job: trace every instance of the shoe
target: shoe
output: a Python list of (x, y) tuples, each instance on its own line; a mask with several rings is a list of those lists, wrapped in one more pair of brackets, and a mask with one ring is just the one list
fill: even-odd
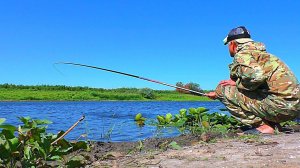
[(239, 129), (242, 131), (242, 134), (247, 134), (247, 135), (251, 134), (252, 135), (260, 135), (258, 134), (270, 135), (274, 134), (274, 130), (273, 128), (269, 126), (264, 124), (265, 125), (258, 126), (260, 127), (247, 126), (243, 126)]
[(247, 135), (251, 134), (249, 135), (257, 135), (261, 134), (255, 127), (247, 125), (245, 125), (239, 128), (240, 132), (237, 134), (244, 135), (246, 134)]
[(245, 134), (248, 135), (256, 135), (263, 134), (255, 128), (250, 129), (242, 132)]

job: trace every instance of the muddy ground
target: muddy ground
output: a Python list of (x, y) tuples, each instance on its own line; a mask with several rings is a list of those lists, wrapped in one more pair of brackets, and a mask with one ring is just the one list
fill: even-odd
[(299, 128), (293, 133), (280, 133), (275, 135), (243, 136), (234, 134), (230, 135), (226, 138), (221, 138), (216, 134), (207, 134), (200, 136), (185, 135), (173, 138), (161, 139), (148, 139), (144, 141), (138, 142), (110, 143), (94, 143), (92, 147), (92, 151), (87, 153), (83, 152), (81, 153), (87, 160), (87, 167), (140, 167), (163, 168), (169, 168), (180, 167), (184, 168), (207, 167), (238, 167), (255, 168), (257, 167), (292, 168), (300, 167), (300, 137)]

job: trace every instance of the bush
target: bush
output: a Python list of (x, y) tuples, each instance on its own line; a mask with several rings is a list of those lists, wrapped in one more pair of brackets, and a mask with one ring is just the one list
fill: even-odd
[(56, 144), (51, 144), (57, 139), (65, 132), (61, 132), (57, 135), (52, 134), (46, 132), (47, 125), (51, 123), (50, 121), (46, 120), (36, 120), (29, 117), (20, 117), (19, 119), (24, 124), (17, 127), (12, 125), (7, 124), (3, 124), (6, 120), (0, 117), (0, 128), (2, 129), (0, 133), (0, 167), (52, 167), (48, 164), (55, 161), (63, 163), (65, 165), (69, 165), (71, 164), (77, 167), (83, 166), (84, 162), (84, 158), (81, 158), (77, 156), (72, 156), (68, 157), (66, 156), (79, 149), (84, 149), (89, 150), (89, 147), (86, 142), (78, 141), (80, 142), (70, 142), (64, 139), (60, 139)]
[(144, 88), (140, 90), (140, 94), (143, 95), (141, 96), (147, 99), (155, 99), (155, 95), (153, 90), (149, 88)]

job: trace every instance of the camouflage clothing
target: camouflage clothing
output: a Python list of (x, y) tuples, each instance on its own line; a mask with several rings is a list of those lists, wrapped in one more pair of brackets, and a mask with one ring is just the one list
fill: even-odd
[(269, 121), (277, 123), (293, 119), (297, 117), (300, 113), (300, 89), (299, 84), (295, 76), (287, 66), (283, 62), (273, 55), (266, 52), (265, 46), (261, 43), (255, 42), (249, 42), (244, 44), (239, 44), (237, 50), (233, 63), (229, 65), (231, 79), (236, 81), (236, 86), (223, 86), (219, 85), (216, 90), (217, 95), (219, 100), (222, 101), (229, 110), (232, 115), (240, 119), (244, 124), (259, 125), (264, 121)]

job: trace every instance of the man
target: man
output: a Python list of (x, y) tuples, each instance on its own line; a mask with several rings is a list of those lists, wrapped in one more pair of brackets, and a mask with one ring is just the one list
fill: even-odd
[(228, 46), (231, 57), (233, 57), (233, 63), (229, 65), (230, 75), (230, 79), (228, 80), (221, 81), (214, 92), (211, 92), (205, 95), (213, 99), (218, 99), (225, 105), (232, 115), (240, 120), (244, 124), (253, 126), (255, 131), (259, 133), (272, 134), (274, 133), (275, 126), (282, 122), (295, 119), (300, 113), (300, 91), (299, 83), (295, 76), (287, 66), (283, 62), (273, 55), (269, 53), (267, 53), (264, 44), (252, 40), (249, 32), (244, 26), (240, 26), (231, 30), (228, 35), (224, 40), (224, 44)]

